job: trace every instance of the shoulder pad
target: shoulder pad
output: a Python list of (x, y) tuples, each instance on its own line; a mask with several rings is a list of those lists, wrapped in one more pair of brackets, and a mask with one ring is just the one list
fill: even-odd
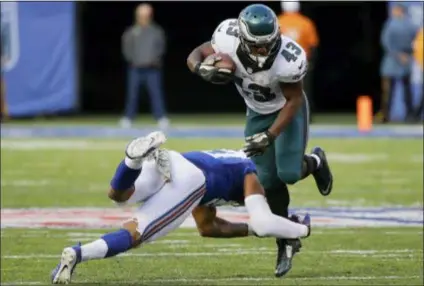
[(216, 53), (224, 53), (229, 54), (233, 52), (235, 43), (238, 38), (238, 31), (239, 29), (237, 23), (237, 19), (228, 19), (220, 23), (214, 32), (211, 42), (212, 46)]
[(294, 41), (282, 36), (282, 46), (279, 57), (280, 63), (277, 67), (278, 68), (277, 75), (279, 77), (279, 81), (288, 83), (292, 83), (297, 82), (303, 79), (307, 72), (308, 64), (306, 54), (299, 44)]

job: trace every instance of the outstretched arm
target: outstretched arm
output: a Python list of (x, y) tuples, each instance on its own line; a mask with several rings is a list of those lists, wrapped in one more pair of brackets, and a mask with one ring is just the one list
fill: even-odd
[(216, 208), (211, 206), (199, 206), (194, 209), (192, 213), (197, 226), (199, 232), (201, 236), (205, 237), (222, 238), (245, 237), (249, 235), (249, 229), (248, 224), (244, 223), (233, 223), (217, 217), (216, 214)]

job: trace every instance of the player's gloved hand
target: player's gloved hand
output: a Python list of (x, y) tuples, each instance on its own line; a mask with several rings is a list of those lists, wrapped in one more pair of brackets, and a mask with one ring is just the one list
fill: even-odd
[(233, 76), (232, 71), (228, 69), (221, 68), (215, 67), (216, 63), (223, 59), (219, 56), (212, 57), (208, 57), (204, 62), (200, 62), (196, 65), (195, 69), (195, 73), (197, 74), (205, 80), (215, 84), (227, 84), (232, 80)]
[(259, 133), (245, 138), (245, 146), (244, 144), (243, 150), (246, 154), (249, 157), (258, 156), (263, 154), (268, 146), (272, 144), (275, 139), (275, 136), (270, 133), (269, 131), (264, 131), (266, 132)]

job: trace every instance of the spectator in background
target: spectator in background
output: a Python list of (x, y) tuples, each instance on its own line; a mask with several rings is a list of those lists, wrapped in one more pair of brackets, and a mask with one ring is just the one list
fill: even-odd
[(3, 74), (4, 72), (4, 67), (8, 58), (10, 54), (10, 46), (9, 30), (7, 24), (7, 23), (2, 21), (1, 24), (1, 77), (0, 81), (1, 79), (0, 86), (1, 84), (0, 95), (0, 118), (3, 122), (7, 117), (7, 112), (5, 96), (6, 97), (5, 91), (6, 92), (5, 82)]
[(391, 16), (385, 23), (381, 35), (381, 42), (384, 52), (384, 56), (381, 67), (382, 85), (382, 108), (378, 115), (378, 120), (384, 123), (389, 121), (389, 117), (395, 84), (398, 79), (402, 80), (403, 90), (403, 98), (406, 108), (406, 121), (412, 121), (414, 117), (411, 82), (410, 82), (412, 62), (412, 44), (417, 30), (408, 17), (406, 17), (407, 8), (402, 3), (398, 3), (393, 5), (391, 12)]
[(312, 20), (300, 13), (300, 5), (299, 1), (282, 1), (281, 6), (283, 11), (279, 18), (280, 29), (281, 33), (297, 42), (305, 51), (307, 55), (309, 64), (308, 67), (308, 72), (303, 81), (305, 92), (308, 98), (311, 111), (314, 109), (313, 91), (312, 89), (314, 64), (316, 59), (316, 49), (319, 43), (319, 39), (317, 33), (316, 28)]
[(7, 112), (5, 98), (5, 82), (2, 74), (1, 79), (1, 88), (0, 93), (1, 91), (0, 97), (1, 95), (0, 102), (0, 107), (1, 109), (0, 118), (3, 122), (7, 117)]
[[(420, 68), (421, 68), (422, 76), (423, 78), (424, 64), (424, 54), (423, 56), (424, 50), (424, 28), (422, 27), (421, 27), (415, 38), (413, 47), (414, 49), (414, 57)], [(421, 87), (421, 100), (419, 105), (416, 111), (415, 116), (417, 119), (421, 119), (422, 114), (424, 109), (424, 93)], [(421, 84), (423, 84), (422, 81)]]
[(127, 95), (125, 111), (125, 116), (121, 120), (121, 127), (130, 127), (137, 113), (138, 109), (139, 89), (142, 84), (147, 87), (150, 99), (153, 114), (161, 130), (166, 130), (169, 124), (164, 105), (164, 95), (162, 81), (162, 67), (165, 50), (166, 41), (163, 29), (153, 21), (153, 8), (148, 4), (141, 4), (136, 8), (135, 15), (136, 23), (125, 31), (122, 38), (122, 50), (124, 57), (128, 64), (128, 76)]

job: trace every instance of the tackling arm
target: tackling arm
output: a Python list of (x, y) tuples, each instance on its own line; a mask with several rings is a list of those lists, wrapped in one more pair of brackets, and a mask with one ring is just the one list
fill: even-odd
[(220, 218), (216, 217), (216, 208), (212, 206), (198, 206), (193, 210), (192, 214), (196, 223), (199, 232), (201, 236), (205, 237), (222, 238), (245, 237), (249, 235), (249, 229), (247, 224), (243, 223), (232, 223)]

